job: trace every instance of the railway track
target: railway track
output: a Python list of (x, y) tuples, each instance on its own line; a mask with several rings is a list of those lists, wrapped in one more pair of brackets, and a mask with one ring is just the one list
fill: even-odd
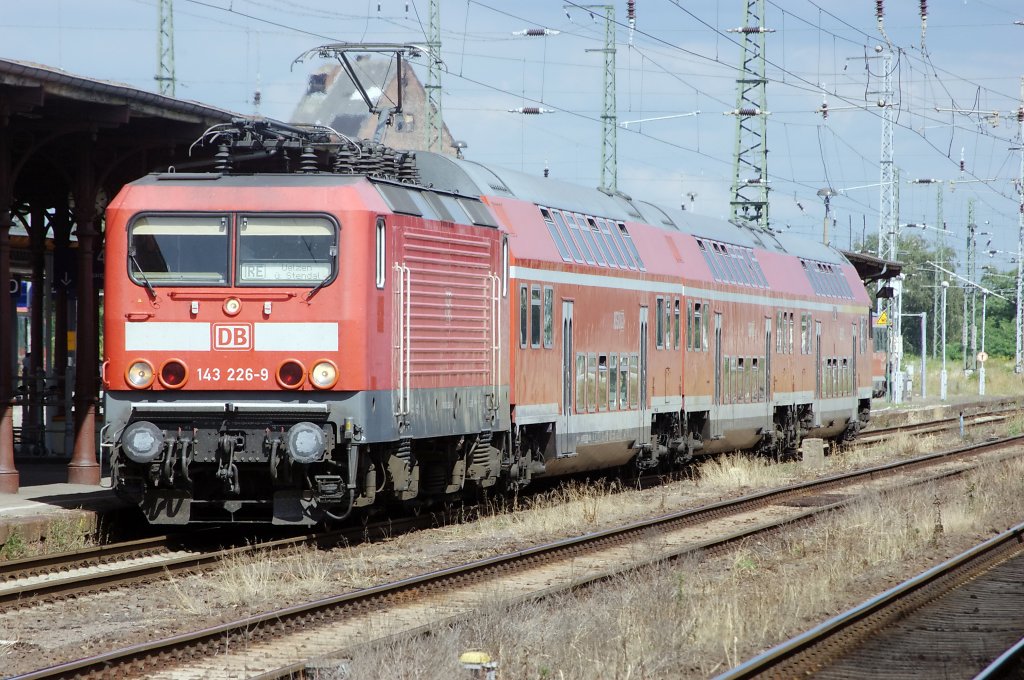
[(1018, 677), (1024, 644), (1024, 524), (1019, 525), (855, 607), (717, 677), (716, 680), (738, 680), (755, 677), (774, 678), (809, 677), (833, 679), (888, 677), (915, 678)]
[[(311, 657), (321, 657), (329, 650), (332, 656), (373, 640), (376, 635), (405, 634), (473, 615), (482, 605), (494, 606), (497, 592), (504, 594), (503, 605), (601, 581), (626, 571), (687, 554), (717, 554), (755, 536), (761, 536), (846, 505), (870, 489), (891, 490), (891, 476), (915, 472), (925, 475), (895, 488), (956, 476), (972, 468), (963, 458), (984, 453), (1005, 457), (1005, 449), (1024, 445), (1023, 435), (777, 489), (557, 542), (266, 613), (188, 633), (112, 651), (19, 676), (23, 678), (47, 678), (68, 676), (181, 678), (221, 676), (244, 669), (245, 677), (279, 677), (301, 671)], [(737, 524), (752, 527), (736, 533)]]
[(331, 547), (343, 544), (355, 544), (433, 526), (450, 520), (442, 513), (434, 513), (332, 531), (322, 531), (268, 540), (247, 541), (239, 545), (222, 546), (224, 535), (223, 530), (211, 528), (184, 535), (163, 535), (57, 554), (0, 562), (0, 610), (30, 606), (66, 597), (83, 595), (138, 583), (147, 583), (166, 574), (191, 572), (211, 568), (227, 558), (260, 552), (288, 553), (306, 546)]
[[(262, 551), (287, 552), (308, 545), (332, 546), (346, 542), (352, 544), (381, 536), (454, 522), (444, 512), (337, 531), (313, 533), (273, 540), (250, 541), (242, 545), (221, 546), (223, 533), (213, 528), (186, 534), (157, 536), (64, 553), (0, 562), (0, 610), (33, 605), (70, 596), (77, 596), (138, 583), (151, 582), (154, 577), (172, 573), (184, 573), (210, 568), (226, 558)], [(899, 425), (867, 431), (856, 441), (866, 443), (882, 440), (900, 432), (921, 433), (959, 428), (959, 417), (953, 417), (922, 423)], [(1011, 414), (1001, 409), (992, 413), (979, 413), (965, 418), (966, 426), (1004, 421)], [(646, 478), (640, 482), (645, 486), (655, 483)]]
[[(866, 444), (881, 441), (896, 434), (924, 434), (943, 431), (954, 430), (960, 427), (961, 420), (958, 416), (937, 419), (923, 422), (868, 429), (864, 430), (853, 443), (858, 444)], [(963, 416), (963, 424), (965, 428), (979, 425), (1003, 422), (1019, 414), (1019, 409), (1003, 409)]]

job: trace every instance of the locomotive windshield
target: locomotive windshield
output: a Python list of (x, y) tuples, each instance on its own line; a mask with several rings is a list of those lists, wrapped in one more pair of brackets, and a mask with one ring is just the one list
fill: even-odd
[(331, 276), (335, 249), (335, 232), (333, 223), (321, 216), (246, 216), (239, 219), (238, 266), (237, 284), (317, 284)]
[(130, 271), (136, 280), (151, 281), (156, 285), (191, 283), (206, 285), (224, 285), (228, 279), (228, 258), (229, 246), (227, 217), (221, 216), (174, 216), (163, 215), (138, 217), (131, 226), (129, 258)]
[[(133, 280), (144, 286), (190, 285), (205, 286), (242, 285), (256, 286), (273, 285), (316, 286), (333, 279), (337, 250), (337, 225), (330, 218), (320, 215), (161, 215), (141, 215), (132, 222), (129, 231), (128, 269)], [(231, 255), (232, 230), (237, 234), (236, 258), (233, 266)]]

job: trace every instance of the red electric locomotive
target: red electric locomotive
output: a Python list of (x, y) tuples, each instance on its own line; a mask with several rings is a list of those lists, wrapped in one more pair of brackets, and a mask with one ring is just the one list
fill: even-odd
[[(430, 153), (405, 154), (367, 143), (341, 142), (322, 129), (301, 130), (260, 121), (240, 121), (229, 131), (214, 173), (155, 173), (126, 186), (107, 209), (104, 382), (107, 396), (103, 444), (110, 449), (116, 492), (138, 504), (152, 523), (243, 522), (310, 524), (367, 506), (437, 500), (499, 484), (524, 485), (534, 477), (633, 464), (644, 468), (683, 462), (698, 454), (754, 447), (783, 454), (804, 436), (849, 437), (863, 425), (869, 409), (872, 370), (866, 354), (868, 298), (851, 265), (833, 249), (600, 192)], [(298, 155), (296, 172), (233, 172), (229, 164), (235, 147), (265, 163)]]

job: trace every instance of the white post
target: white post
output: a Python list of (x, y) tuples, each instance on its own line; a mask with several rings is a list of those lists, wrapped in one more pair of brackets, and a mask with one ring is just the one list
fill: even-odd
[(927, 396), (926, 361), (928, 347), (927, 346), (927, 312), (921, 312), (921, 376), (920, 380), (921, 390), (921, 400), (925, 399)]
[(979, 366), (979, 396), (985, 396), (985, 366), (987, 358), (985, 351), (985, 334), (987, 302), (987, 298), (989, 291), (986, 289), (982, 289), (983, 305), (981, 336), (981, 355), (978, 362)]
[(942, 362), (942, 366), (940, 374), (940, 401), (946, 401), (947, 397), (947, 380), (946, 357), (946, 296), (949, 284), (947, 280), (941, 281), (942, 293), (941, 328)]

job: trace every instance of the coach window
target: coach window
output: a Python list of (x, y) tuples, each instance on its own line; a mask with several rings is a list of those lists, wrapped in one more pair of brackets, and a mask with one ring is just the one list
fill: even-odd
[(555, 225), (550, 213), (548, 210), (542, 208), (541, 212), (551, 237), (554, 242), (559, 253), (563, 261), (571, 261), (572, 258), (566, 245), (563, 240), (562, 236)]
[(587, 359), (587, 388), (588, 394), (587, 399), (589, 411), (595, 411), (597, 406), (597, 355), (593, 353), (589, 353)]
[(673, 328), (673, 345), (676, 350), (680, 349), (680, 301), (677, 297), (674, 301)]
[(602, 249), (597, 242), (600, 238), (600, 234), (592, 230), (583, 216), (575, 213), (566, 213), (566, 219), (575, 221), (579, 228), (579, 232), (582, 234), (599, 265), (603, 266), (607, 265), (606, 258)]
[(541, 295), (541, 288), (537, 283), (531, 286), (531, 347), (538, 348), (541, 346), (541, 328), (542, 318)]
[(609, 355), (608, 367), (609, 389), (609, 406), (612, 411), (618, 408), (618, 387), (619, 383), (618, 376), (618, 354), (613, 353)]
[(606, 261), (609, 267), (616, 267), (615, 260), (610, 251), (594, 218), (581, 215), (577, 215), (577, 219), (580, 224), (581, 228), (589, 228), (591, 238), (597, 245), (598, 249)]
[(629, 408), (628, 396), (629, 370), (629, 357), (625, 354), (621, 354), (619, 361), (619, 408), (624, 410)]
[(665, 330), (664, 325), (664, 314), (665, 302), (663, 298), (657, 296), (656, 303), (656, 346), (659, 350), (663, 347), (664, 343)]
[(376, 224), (376, 266), (375, 283), (377, 289), (383, 289), (385, 282), (386, 252), (386, 243), (385, 220), (382, 218), (378, 218)]
[(553, 347), (553, 330), (554, 326), (553, 317), (553, 288), (549, 286), (544, 286), (544, 292), (543, 325), (544, 347), (549, 349)]
[(229, 250), (228, 217), (224, 215), (187, 216), (182, 215), (147, 215), (136, 218), (129, 228), (128, 269), (132, 279), (140, 285), (177, 285), (186, 284), (215, 286), (228, 284)]
[(626, 260), (620, 251), (615, 239), (612, 235), (607, 221), (597, 217), (597, 222), (608, 249), (620, 268), (627, 269), (628, 267)]
[(693, 311), (693, 301), (688, 301), (686, 311), (686, 348), (688, 351), (693, 349), (694, 332)]
[(643, 263), (638, 251), (633, 241), (626, 228), (625, 224), (620, 222), (618, 225), (619, 234), (623, 243), (634, 261), (636, 268), (642, 271), (646, 271), (646, 268)]
[(528, 331), (528, 316), (529, 310), (528, 287), (524, 284), (520, 286), (520, 344), (521, 348), (527, 347)]
[(640, 399), (644, 399), (644, 395), (639, 395), (639, 359), (637, 354), (631, 354), (630, 356), (628, 385), (629, 401), (630, 408), (634, 409), (639, 407)]
[(502, 241), (502, 297), (506, 298), (508, 294), (508, 287), (510, 267), (509, 262), (509, 253), (508, 238), (506, 235)]
[[(595, 265), (596, 263), (580, 230), (574, 219), (572, 219), (572, 215), (567, 213), (564, 217), (564, 221), (568, 226), (569, 232), (576, 241), (577, 246), (582, 253), (584, 258), (588, 264)], [(558, 211), (554, 211), (553, 213), (557, 221), (562, 219), (562, 214)]]
[(608, 397), (609, 377), (607, 355), (602, 354), (598, 355), (597, 374), (597, 407), (599, 411), (604, 411), (608, 410)]
[(672, 314), (671, 299), (667, 297), (665, 299), (665, 314), (664, 312), (665, 319), (664, 323), (665, 327), (664, 346), (666, 350), (671, 349), (671, 342)]
[(576, 358), (576, 413), (584, 413), (587, 411), (586, 368), (586, 355), (583, 353), (577, 353)]
[(241, 285), (316, 285), (334, 276), (337, 251), (337, 232), (334, 222), (325, 216), (307, 215), (249, 215), (240, 217), (238, 227), (238, 264), (237, 283)]
[(703, 348), (700, 343), (701, 323), (700, 318), (701, 312), (701, 306), (699, 302), (693, 302), (693, 349), (699, 351)]
[(573, 240), (572, 236), (560, 212), (556, 210), (551, 210), (550, 215), (554, 220), (557, 230), (561, 235), (573, 258), (578, 263), (583, 263), (584, 259), (577, 244)]

